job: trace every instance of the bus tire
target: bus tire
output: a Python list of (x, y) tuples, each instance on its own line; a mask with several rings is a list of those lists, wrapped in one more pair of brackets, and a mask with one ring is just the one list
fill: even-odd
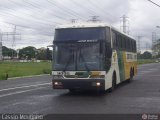
[(130, 77), (128, 81), (129, 82), (131, 82), (133, 79), (134, 73), (132, 69), (130, 71)]
[(113, 87), (109, 88), (109, 92), (113, 92), (116, 87), (116, 73), (114, 71), (112, 78), (112, 86)]

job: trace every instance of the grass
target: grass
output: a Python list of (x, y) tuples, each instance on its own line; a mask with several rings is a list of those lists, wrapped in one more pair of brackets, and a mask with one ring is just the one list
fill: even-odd
[(153, 59), (140, 59), (137, 61), (138, 65), (144, 64), (155, 63), (155, 60)]
[(0, 62), (0, 80), (2, 80), (6, 79), (6, 78), (8, 74), (8, 78), (15, 77), (26, 76), (35, 75), (46, 74), (50, 74), (51, 72), (51, 63), (49, 62), (42, 62), (38, 63), (30, 62), (26, 63), (14, 62)]

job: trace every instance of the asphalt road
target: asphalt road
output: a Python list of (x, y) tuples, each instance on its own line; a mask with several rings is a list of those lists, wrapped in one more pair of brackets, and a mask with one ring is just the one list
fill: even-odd
[(90, 114), (96, 113), (101, 114), (105, 113), (110, 114), (110, 113), (123, 114), (129, 113), (133, 114), (138, 113), (160, 113), (160, 62), (155, 64), (151, 64), (143, 65), (138, 68), (138, 74), (131, 83), (124, 83), (119, 86), (114, 92), (110, 93), (106, 92), (105, 94), (100, 94), (88, 92), (82, 93), (72, 94), (67, 90), (53, 90), (51, 86), (51, 76), (43, 76), (27, 78), (23, 78), (1, 81), (0, 82), (0, 113), (36, 113), (34, 114), (41, 113), (45, 114), (54, 113), (92, 113)]

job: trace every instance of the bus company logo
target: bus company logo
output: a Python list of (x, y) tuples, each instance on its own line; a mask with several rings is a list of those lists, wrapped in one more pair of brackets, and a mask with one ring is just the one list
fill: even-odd
[(148, 119), (148, 115), (146, 114), (142, 114), (142, 120), (147, 120)]

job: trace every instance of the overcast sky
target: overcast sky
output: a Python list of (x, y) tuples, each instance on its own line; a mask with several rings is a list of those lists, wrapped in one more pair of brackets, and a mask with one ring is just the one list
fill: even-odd
[[(160, 29), (156, 28), (156, 26), (160, 25), (160, 7), (153, 4), (147, 0), (0, 0), (0, 30), (3, 35), (2, 40), (2, 44), (8, 47), (12, 47), (16, 49), (28, 46), (34, 46), (38, 48), (41, 47), (46, 47), (47, 45), (51, 45), (54, 38), (54, 29), (56, 25), (60, 24), (69, 23), (71, 19), (78, 19), (81, 21), (86, 21), (90, 19), (90, 16), (99, 16), (100, 21), (106, 22), (114, 26), (119, 29), (121, 25), (120, 18), (124, 15), (128, 16), (130, 34), (136, 38), (136, 36), (143, 36), (141, 39), (141, 49), (145, 49), (146, 45), (151, 46), (152, 31), (157, 33), (157, 39), (160, 35)], [(17, 32), (15, 44), (13, 46), (13, 36), (11, 35), (6, 36), (6, 32), (14, 32), (16, 24), (16, 34)], [(160, 4), (160, 0), (152, 0), (158, 4)]]

